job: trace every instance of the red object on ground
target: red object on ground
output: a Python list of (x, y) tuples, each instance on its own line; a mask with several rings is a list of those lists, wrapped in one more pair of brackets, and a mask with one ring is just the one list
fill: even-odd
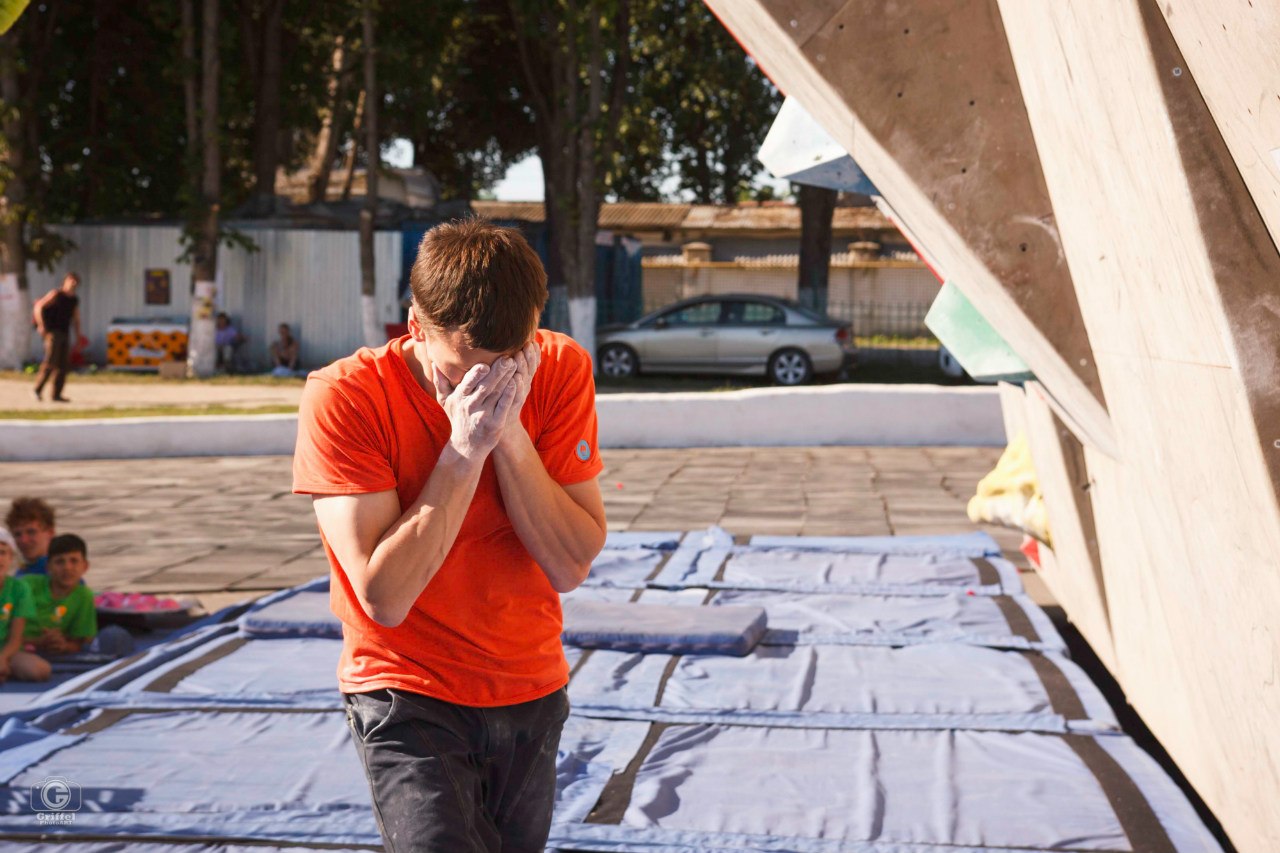
[(408, 323), (388, 323), (384, 327), (388, 340), (393, 340), (402, 337), (408, 333)]
[(77, 339), (72, 348), (69, 359), (70, 367), (74, 369), (86, 366), (87, 362), (86, 354), (90, 341), (88, 337), (81, 335)]
[(1028, 535), (1024, 535), (1024, 539), (1019, 548), (1037, 570), (1041, 567), (1039, 553), (1039, 541)]

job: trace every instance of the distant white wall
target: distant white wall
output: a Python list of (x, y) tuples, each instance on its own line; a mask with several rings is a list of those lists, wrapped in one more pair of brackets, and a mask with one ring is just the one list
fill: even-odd
[(1004, 446), (1004, 422), (997, 388), (918, 385), (844, 385), (803, 388), (764, 388), (727, 392), (644, 394), (606, 394), (596, 398), (601, 447), (653, 448), (658, 447), (856, 445), (910, 446), (927, 445)]
[[(248, 337), (246, 354), (251, 361), (265, 365), (278, 323), (289, 323), (301, 339), (302, 365), (319, 367), (362, 346), (358, 233), (354, 232), (250, 227), (242, 224), (237, 226), (259, 246), (257, 253), (219, 247), (222, 287), (221, 304)], [(169, 225), (64, 225), (55, 229), (78, 245), (52, 272), (29, 271), (33, 298), (58, 285), (67, 271), (77, 271), (84, 282), (80, 292), (83, 330), (90, 340), (90, 360), (104, 362), (106, 329), (115, 317), (190, 317), (191, 266), (178, 263), (180, 228)], [(401, 233), (388, 231), (375, 234), (376, 295), (379, 315), (383, 322), (399, 321), (397, 294), (401, 270)], [(150, 267), (170, 270), (171, 305), (146, 305), (144, 297), (144, 275)], [(33, 341), (30, 358), (40, 359), (39, 339)]]

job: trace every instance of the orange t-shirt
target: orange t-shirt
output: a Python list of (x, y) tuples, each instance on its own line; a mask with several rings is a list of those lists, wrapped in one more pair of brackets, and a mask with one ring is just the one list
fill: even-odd
[[(559, 596), (516, 534), (506, 512), (492, 459), (488, 459), (452, 550), (400, 625), (388, 629), (366, 615), (327, 541), (323, 543), (331, 566), (330, 605), (343, 624), (343, 647), (337, 670), (340, 691), (351, 693), (394, 687), (465, 705), (486, 707), (513, 704), (542, 697), (568, 683), (568, 670), (560, 641), (562, 618)], [(414, 379), (402, 349), (407, 336), (376, 349), (365, 348), (310, 375), (301, 402), (293, 474), (293, 492), (326, 495), (369, 493), (396, 489), (402, 512), (416, 500), (452, 433), (443, 406)], [(562, 486), (589, 480), (601, 472), (591, 362), (586, 352), (568, 336), (539, 329), (541, 360), (520, 417), (550, 476)]]

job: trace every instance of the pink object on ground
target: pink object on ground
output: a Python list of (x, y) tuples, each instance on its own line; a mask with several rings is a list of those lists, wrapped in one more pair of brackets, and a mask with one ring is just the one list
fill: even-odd
[(160, 610), (175, 610), (182, 609), (183, 605), (174, 598), (158, 598), (154, 595), (142, 593), (108, 592), (103, 592), (95, 595), (95, 606), (99, 608), (117, 610), (126, 610), (136, 612), (148, 612)]

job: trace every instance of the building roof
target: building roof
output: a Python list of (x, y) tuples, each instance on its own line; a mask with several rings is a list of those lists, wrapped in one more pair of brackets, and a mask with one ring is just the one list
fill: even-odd
[[(717, 205), (617, 202), (602, 205), (598, 227), (611, 230), (678, 230), (704, 233), (785, 232), (800, 232), (800, 209), (792, 202), (770, 201), (766, 202), (744, 202), (733, 205)], [(473, 201), (472, 207), (476, 214), (492, 219), (537, 223), (546, 221), (543, 202)], [(838, 233), (859, 230), (895, 231), (893, 224), (874, 207), (836, 207), (833, 219), (833, 231)]]

